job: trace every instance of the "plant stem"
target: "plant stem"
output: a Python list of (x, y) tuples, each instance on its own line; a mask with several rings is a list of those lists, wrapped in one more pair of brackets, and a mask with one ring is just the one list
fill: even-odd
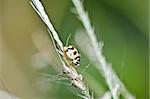
[(101, 42), (99, 43), (96, 37), (94, 29), (91, 24), (88, 14), (84, 9), (84, 7), (81, 1), (82, 0), (72, 0), (72, 1), (74, 5), (80, 20), (82, 23), (90, 40), (94, 50), (93, 52), (97, 53), (96, 54), (96, 56), (98, 60), (99, 65), (96, 65), (97, 68), (103, 76), (104, 77), (109, 88), (112, 96), (113, 98), (114, 99), (118, 99), (120, 93), (127, 99), (134, 99), (135, 97), (130, 94), (130, 93), (126, 88), (122, 82), (120, 80), (116, 74), (111, 67), (111, 65), (107, 63), (105, 57), (102, 53), (103, 42)]

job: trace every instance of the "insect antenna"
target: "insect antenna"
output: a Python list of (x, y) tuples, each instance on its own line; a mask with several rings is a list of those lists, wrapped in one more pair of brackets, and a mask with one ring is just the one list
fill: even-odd
[(68, 46), (69, 45), (69, 41), (71, 36), (71, 32), (67, 38), (66, 42), (66, 46)]
[(89, 64), (87, 64), (85, 68), (82, 70), (81, 74), (83, 74), (85, 70), (88, 70), (86, 69), (90, 66), (90, 62)]

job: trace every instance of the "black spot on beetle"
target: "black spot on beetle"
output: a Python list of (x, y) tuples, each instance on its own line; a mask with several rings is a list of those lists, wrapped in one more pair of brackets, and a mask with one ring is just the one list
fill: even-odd
[(76, 65), (80, 64), (79, 63), (78, 60), (75, 64)]
[(75, 56), (77, 53), (76, 51), (73, 52)]
[(73, 47), (69, 49), (73, 50), (75, 48)]
[(66, 50), (64, 51), (67, 52), (68, 52), (69, 49), (68, 49)]
[(80, 58), (80, 56), (78, 56), (74, 59), (77, 60), (75, 59)]
[(78, 58), (77, 61), (80, 61), (80, 58)]

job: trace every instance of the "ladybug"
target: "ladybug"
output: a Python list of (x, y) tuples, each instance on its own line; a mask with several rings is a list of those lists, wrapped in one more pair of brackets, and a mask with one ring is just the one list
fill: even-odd
[(68, 46), (64, 46), (63, 52), (64, 54), (65, 59), (66, 58), (69, 63), (70, 64), (75, 67), (81, 66), (80, 65), (80, 56), (79, 52), (74, 46), (70, 45)]

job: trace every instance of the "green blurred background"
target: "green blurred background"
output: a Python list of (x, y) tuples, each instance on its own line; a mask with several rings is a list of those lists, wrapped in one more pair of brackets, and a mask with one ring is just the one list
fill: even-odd
[[(78, 89), (62, 84), (56, 83), (55, 81), (51, 81), (47, 83), (37, 81), (39, 73), (43, 73), (56, 74), (59, 67), (56, 67), (61, 64), (57, 59), (56, 55), (51, 42), (49, 43), (51, 46), (50, 54), (52, 58), (51, 59), (51, 65), (38, 69), (33, 68), (32, 63), (31, 65), (32, 56), (39, 52), (32, 39), (33, 32), (47, 33), (45, 25), (42, 22), (29, 3), (29, 0), (1, 0), (0, 3), (0, 49), (0, 63), (0, 74), (1, 84), (0, 82), (1, 89), (7, 89), (11, 93), (19, 97), (26, 99), (80, 99), (77, 95), (80, 91)], [(148, 99), (149, 93), (149, 49), (148, 12), (148, 0), (84, 0), (84, 4), (87, 11), (88, 10), (90, 18), (94, 27), (95, 27), (96, 33), (98, 39), (104, 41), (105, 46), (103, 51), (106, 58), (109, 63), (111, 63), (114, 70), (125, 85), (131, 93), (137, 97), (137, 99)], [(59, 34), (64, 44), (67, 38), (70, 33), (72, 34), (69, 43), (78, 46), (74, 39), (75, 34), (77, 30), (83, 28), (81, 22), (77, 19), (76, 15), (71, 12), (71, 9), (74, 7), (71, 0), (42, 0), (42, 2), (45, 7), (46, 11)], [(96, 99), (102, 95), (108, 88), (106, 84), (104, 79), (92, 63), (91, 63), (89, 68), (84, 73), (85, 78), (88, 83), (90, 88), (95, 94)], [(79, 70), (80, 72), (89, 62), (89, 58), (82, 51), (82, 49), (78, 48), (82, 55), (81, 62), (81, 66)]]

